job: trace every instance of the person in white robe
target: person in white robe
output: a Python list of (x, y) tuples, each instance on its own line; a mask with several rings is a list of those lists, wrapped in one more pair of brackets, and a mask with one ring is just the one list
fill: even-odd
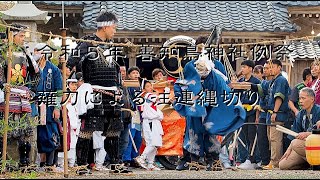
[(140, 165), (142, 167), (148, 170), (160, 170), (160, 168), (156, 167), (154, 164), (155, 157), (157, 153), (157, 148), (162, 147), (162, 135), (164, 134), (161, 122), (163, 119), (163, 114), (161, 110), (156, 106), (158, 99), (157, 95), (152, 93), (153, 91), (152, 85), (149, 81), (145, 80), (142, 84), (143, 90), (146, 93), (144, 97), (145, 101), (143, 105), (143, 109), (142, 116), (143, 120), (142, 125), (142, 130), (144, 141), (145, 139), (146, 146), (142, 154), (135, 159)]
[[(78, 114), (81, 115), (86, 114), (88, 110), (94, 108), (94, 104), (92, 103), (94, 98), (93, 95), (93, 90), (92, 86), (88, 83), (85, 83), (82, 78), (82, 73), (77, 73), (76, 76), (78, 80), (78, 98), (77, 102)], [(105, 150), (104, 145), (105, 136), (102, 136), (103, 131), (93, 131), (92, 135), (93, 141), (93, 148), (95, 151), (95, 170), (107, 170), (103, 165), (106, 155), (107, 154)]]
[[(77, 89), (77, 78), (76, 80), (75, 77), (67, 80), (68, 86), (71, 92), (69, 96), (70, 96), (67, 105), (66, 103), (67, 112), (67, 116), (69, 120), (70, 124), (70, 148), (68, 152), (68, 165), (69, 167), (73, 167), (75, 166), (76, 158), (76, 146), (78, 138), (79, 132), (80, 132), (81, 120), (79, 119), (78, 112), (76, 104), (78, 95), (76, 95)], [(59, 166), (63, 166), (64, 153), (59, 151), (58, 156), (58, 164)]]

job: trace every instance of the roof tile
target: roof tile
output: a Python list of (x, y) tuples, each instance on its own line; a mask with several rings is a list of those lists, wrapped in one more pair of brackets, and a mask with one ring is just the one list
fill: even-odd
[[(297, 31), (297, 27), (289, 21), (288, 12), (285, 6), (279, 6), (279, 4), (290, 5), (295, 4), (291, 1), (276, 2), (264, 1), (180, 1), (103, 1), (107, 4), (107, 9), (114, 12), (120, 20), (118, 26), (118, 30), (146, 30), (156, 28), (162, 31), (169, 30), (175, 30), (180, 29), (184, 31), (196, 31), (200, 29), (210, 31), (214, 25), (219, 25), (226, 31), (247, 31), (270, 32), (278, 31), (287, 32)], [(84, 29), (96, 29), (96, 24), (94, 21), (100, 10), (100, 1), (66, 1), (65, 5), (81, 5), (84, 9), (83, 19), (81, 25)], [(59, 5), (60, 1), (32, 1), (35, 3), (42, 3)], [(302, 1), (298, 1), (298, 5), (307, 5)], [(309, 3), (312, 1), (307, 1), (309, 6), (318, 3)]]
[(294, 59), (312, 59), (318, 57), (320, 57), (320, 49), (319, 45), (317, 41), (309, 41), (311, 42), (305, 41), (293, 41), (288, 48), (291, 52), (289, 53), (289, 57), (291, 57)]

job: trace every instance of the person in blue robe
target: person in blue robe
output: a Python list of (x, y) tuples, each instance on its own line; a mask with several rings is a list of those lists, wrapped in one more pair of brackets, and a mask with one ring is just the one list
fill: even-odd
[[(259, 85), (251, 84), (251, 89), (254, 91), (258, 91), (260, 97), (265, 95), (264, 91), (267, 90), (268, 97), (267, 101), (266, 110), (267, 114), (266, 119), (266, 124), (283, 125), (289, 118), (289, 112), (290, 110), (288, 105), (288, 101), (291, 90), (288, 83), (287, 79), (281, 74), (282, 64), (280, 60), (271, 60), (270, 62), (272, 69), (272, 75), (275, 77), (267, 84), (263, 84)], [(269, 170), (279, 166), (279, 161), (282, 155), (283, 143), (283, 133), (276, 130), (274, 126), (269, 126), (271, 150), (271, 160), (269, 164), (262, 168)]]
[[(245, 146), (238, 144), (237, 162), (242, 163), (237, 167), (240, 169), (254, 169), (254, 163), (258, 163), (260, 158), (259, 159), (259, 153), (256, 147), (252, 156), (250, 152), (252, 151), (256, 134), (257, 136), (257, 129), (256, 125), (244, 125), (240, 133), (239, 138), (244, 142)], [(256, 119), (256, 111), (254, 108), (258, 103), (259, 99), (258, 94), (255, 92), (243, 90), (237, 90), (233, 90), (240, 98), (244, 108), (246, 109), (246, 123), (254, 123)], [(241, 72), (243, 76), (237, 82), (245, 82), (255, 84), (260, 84), (260, 80), (253, 76), (253, 70), (255, 65), (254, 61), (250, 60), (246, 60), (241, 63)]]
[[(37, 89), (37, 102), (39, 107), (40, 121), (40, 125), (37, 126), (37, 143), (38, 153), (40, 153), (41, 160), (40, 161), (40, 166), (53, 166), (56, 153), (55, 152), (60, 145), (60, 134), (58, 128), (58, 123), (60, 116), (61, 103), (62, 95), (62, 76), (60, 71), (58, 67), (48, 60), (46, 60), (45, 55), (41, 54), (47, 46), (44, 43), (36, 44), (34, 57), (39, 61), (40, 74), (40, 78), (39, 83)], [(43, 101), (44, 105), (41, 105)]]
[[(125, 149), (122, 156), (122, 161), (128, 166), (139, 167), (139, 164), (136, 163), (134, 159), (139, 156), (139, 150), (141, 146), (143, 141), (141, 132), (142, 128), (141, 121), (141, 102), (139, 96), (138, 98), (138, 93), (142, 92), (142, 91), (141, 87), (128, 87), (129, 100), (131, 105), (131, 110), (136, 111), (134, 112), (139, 113), (139, 120), (135, 122), (131, 121), (132, 122), (128, 124), (129, 132), (130, 133), (131, 133), (132, 138), (131, 140), (130, 136), (126, 137), (129, 138), (127, 147)], [(129, 79), (134, 80), (140, 80), (140, 70), (138, 67), (134, 66), (128, 69), (128, 75)], [(133, 140), (138, 151), (137, 153), (135, 150), (132, 140), (133, 138)]]
[(298, 134), (294, 137), (288, 134), (288, 139), (292, 140), (289, 146), (286, 150), (279, 163), (279, 168), (282, 170), (299, 170), (306, 169), (310, 168), (310, 164), (308, 162), (306, 158), (306, 138), (311, 135), (313, 130), (317, 129), (320, 122), (320, 106), (315, 103), (315, 92), (310, 88), (306, 87), (300, 90), (299, 97), (299, 102), (302, 108), (299, 112), (293, 124), (292, 130)]
[[(214, 69), (207, 68), (207, 71), (203, 73), (200, 69), (195, 67), (199, 65), (207, 67), (207, 61), (198, 61), (201, 63), (197, 63), (193, 60), (186, 64), (183, 71), (184, 79), (180, 79), (175, 83), (174, 88), (176, 99), (177, 100), (174, 104), (175, 110), (181, 115), (186, 117), (186, 127), (183, 147), (185, 151), (191, 154), (191, 162), (197, 162), (201, 156), (205, 153), (205, 155), (207, 166), (207, 170), (218, 170), (222, 168), (220, 163), (220, 167), (213, 164), (218, 162), (220, 150), (220, 144), (217, 140), (216, 135), (225, 135), (239, 128), (244, 122), (246, 113), (239, 102), (237, 103), (237, 98), (231, 95), (231, 91), (226, 82)], [(184, 96), (183, 92), (187, 93), (192, 91), (193, 103), (187, 104), (191, 100), (185, 99), (189, 96)], [(209, 94), (217, 94), (208, 102), (205, 100), (209, 100)]]

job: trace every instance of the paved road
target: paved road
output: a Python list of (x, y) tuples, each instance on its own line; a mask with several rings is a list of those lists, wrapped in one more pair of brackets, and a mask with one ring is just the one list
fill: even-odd
[[(204, 170), (196, 171), (173, 171), (169, 170), (155, 171), (148, 171), (140, 169), (135, 169), (133, 174), (129, 175), (113, 175), (106, 172), (94, 172), (90, 175), (83, 175), (79, 176), (72, 173), (69, 174), (69, 178), (76, 179), (161, 179), (222, 179), (275, 179), (319, 179), (320, 175), (320, 171), (305, 170), (295, 171), (285, 171), (275, 170), (271, 171), (265, 170), (236, 170), (238, 171), (227, 170), (212, 172), (214, 171), (208, 172)], [(43, 174), (37, 177), (39, 178), (52, 179), (65, 179), (62, 174)], [(11, 178), (15, 178), (12, 175)]]

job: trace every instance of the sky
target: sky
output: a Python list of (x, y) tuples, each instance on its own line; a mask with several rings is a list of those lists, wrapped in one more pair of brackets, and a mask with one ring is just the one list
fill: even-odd
[[(68, 46), (70, 49), (74, 49), (76, 47), (77, 43), (75, 42), (73, 42), (69, 39), (67, 39), (66, 42), (67, 45), (70, 45)], [(62, 40), (58, 38), (56, 38), (52, 39), (52, 40), (54, 44), (54, 45), (59, 46), (61, 46), (62, 42)]]

